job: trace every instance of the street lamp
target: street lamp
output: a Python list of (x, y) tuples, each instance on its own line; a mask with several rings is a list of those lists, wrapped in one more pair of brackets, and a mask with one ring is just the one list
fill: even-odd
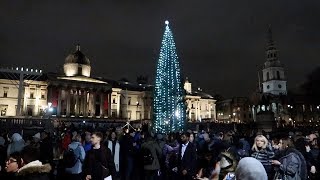
[(235, 118), (236, 114), (235, 111), (233, 114), (234, 120), (235, 123)]

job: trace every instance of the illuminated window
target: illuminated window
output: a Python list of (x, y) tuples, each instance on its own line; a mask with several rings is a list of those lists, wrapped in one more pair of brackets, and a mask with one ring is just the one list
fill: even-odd
[(41, 99), (47, 99), (45, 97), (46, 91), (47, 90), (43, 89), (41, 91)]
[(4, 93), (3, 92), (3, 97), (5, 97), (6, 98), (8, 94), (9, 87), (3, 87)]
[(128, 97), (128, 105), (131, 105), (131, 97)]
[(34, 99), (34, 93), (35, 89), (34, 88), (30, 88), (30, 97), (28, 98), (33, 99)]

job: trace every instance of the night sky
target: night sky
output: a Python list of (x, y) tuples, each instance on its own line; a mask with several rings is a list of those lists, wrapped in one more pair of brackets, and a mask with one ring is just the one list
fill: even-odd
[(0, 66), (21, 66), (37, 68), (41, 68), (46, 72), (50, 71), (61, 72), (65, 57), (75, 50), (75, 44), (80, 43), (82, 52), (91, 60), (93, 76), (100, 76), (118, 80), (124, 77), (134, 82), (138, 75), (149, 75), (152, 83), (154, 75), (166, 19), (170, 20), (170, 26), (173, 31), (183, 75), (189, 77), (195, 88), (199, 86), (207, 92), (221, 94), (227, 97), (234, 96), (245, 96), (254, 91), (257, 85), (257, 66), (261, 66), (265, 60), (265, 34), (268, 24), (272, 24), (273, 34), (277, 46), (280, 51), (280, 60), (285, 65), (289, 87), (293, 88), (304, 80), (306, 75), (320, 64), (320, 1), (282, 0), (179, 0), (110, 0), (100, 1), (84, 0), (52, 1), (48, 2), (44, 0), (32, 1), (2, 0), (0, 4)]

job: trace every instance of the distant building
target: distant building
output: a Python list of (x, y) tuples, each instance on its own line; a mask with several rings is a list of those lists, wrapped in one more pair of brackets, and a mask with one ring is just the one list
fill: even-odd
[(185, 96), (187, 108), (187, 117), (189, 121), (193, 122), (197, 121), (200, 122), (203, 120), (215, 121), (217, 119), (216, 116), (216, 103), (215, 105), (216, 100), (212, 96), (208, 94), (203, 92), (200, 88), (196, 91), (192, 90), (192, 83), (190, 83), (187, 77), (186, 80), (184, 84), (184, 88), (186, 92), (186, 98)]
[(235, 97), (233, 98), (220, 101), (217, 102), (217, 119), (219, 122), (228, 123), (233, 123), (231, 122), (240, 123), (249, 122), (253, 121), (253, 118), (252, 113), (250, 107), (250, 102), (248, 98), (242, 97)]
[[(141, 76), (137, 78), (138, 83), (133, 83), (126, 80), (121, 80), (117, 81), (104, 78), (91, 77), (91, 63), (89, 59), (81, 50), (79, 45), (77, 45), (75, 51), (66, 56), (63, 67), (63, 73), (39, 73), (35, 76), (30, 76), (31, 70), (21, 68), (17, 70), (16, 69), (0, 73), (0, 116), (44, 116), (53, 115), (57, 117), (80, 117), (109, 118), (127, 120), (149, 120), (152, 118), (153, 96), (153, 86), (146, 83), (148, 78)], [(187, 109), (187, 117), (189, 121), (216, 120), (216, 107), (214, 98), (210, 95), (205, 93), (200, 89), (196, 91), (192, 90), (191, 83), (187, 80), (185, 84)], [(21, 114), (17, 112), (20, 77), (18, 73), (22, 73), (24, 78), (22, 82), (21, 99)]]

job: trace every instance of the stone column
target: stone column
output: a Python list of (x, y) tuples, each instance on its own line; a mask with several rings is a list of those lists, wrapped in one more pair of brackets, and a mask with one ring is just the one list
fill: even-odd
[(87, 116), (87, 92), (88, 91), (84, 90), (83, 103), (83, 115), (86, 116)]
[(70, 95), (71, 97), (70, 92), (71, 90), (70, 89), (66, 89), (66, 99), (67, 97), (66, 103), (66, 107), (67, 105), (66, 110), (66, 116), (70, 116), (70, 108), (71, 104), (70, 97), (71, 99)]
[(127, 117), (127, 114), (124, 113), (128, 113), (123, 111), (122, 112), (122, 116), (124, 117), (120, 117), (120, 113), (121, 103), (121, 94), (117, 94), (116, 96), (117, 108), (117, 112), (116, 117), (119, 118), (123, 118)]
[(100, 117), (103, 117), (104, 115), (103, 100), (104, 102), (103, 92), (100, 92)]
[(84, 104), (84, 116), (86, 116), (87, 118), (88, 114), (88, 104), (90, 97), (90, 95), (88, 100), (88, 94), (91, 95), (86, 91), (85, 90), (85, 94), (84, 101), (85, 99)]
[(111, 117), (111, 113), (112, 115), (111, 110), (111, 101), (112, 103), (111, 98), (111, 93), (109, 93), (108, 96), (108, 117)]
[(78, 116), (79, 114), (79, 91), (77, 88), (75, 95), (76, 101), (75, 105), (76, 103), (75, 108), (75, 116)]
[(92, 100), (91, 104), (92, 104), (91, 112), (92, 116), (95, 116), (96, 108), (95, 110), (96, 106), (96, 92), (92, 92)]
[(61, 114), (61, 97), (62, 93), (60, 92), (63, 90), (59, 89), (58, 93), (59, 91), (58, 95), (58, 99), (57, 112), (57, 116), (60, 116)]

